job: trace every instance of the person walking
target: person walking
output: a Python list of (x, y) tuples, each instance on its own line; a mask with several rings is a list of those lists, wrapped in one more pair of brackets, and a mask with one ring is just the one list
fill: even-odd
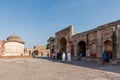
[(102, 64), (104, 65), (105, 63), (109, 63), (109, 57), (107, 53), (105, 52), (102, 54), (103, 62)]
[(64, 51), (62, 54), (62, 60), (64, 63), (66, 59), (66, 55)]
[(71, 62), (71, 54), (68, 50), (67, 57), (67, 62)]
[(81, 60), (82, 56), (83, 58), (83, 53), (81, 52), (78, 56), (78, 60)]

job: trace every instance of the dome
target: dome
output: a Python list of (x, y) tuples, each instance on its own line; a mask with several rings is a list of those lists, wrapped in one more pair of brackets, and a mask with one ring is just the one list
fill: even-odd
[(7, 38), (7, 42), (16, 42), (23, 43), (24, 45), (24, 43), (20, 37), (15, 34), (12, 35)]

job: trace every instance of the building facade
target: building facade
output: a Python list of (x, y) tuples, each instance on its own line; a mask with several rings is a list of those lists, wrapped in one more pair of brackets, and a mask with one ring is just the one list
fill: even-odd
[(38, 56), (40, 56), (49, 57), (50, 55), (50, 53), (48, 49), (47, 50), (45, 46), (34, 46), (34, 49), (33, 47), (35, 54), (36, 52)]
[(33, 53), (36, 53), (36, 55), (41, 56), (50, 56), (50, 53), (48, 49), (47, 50), (45, 46), (34, 46), (34, 48), (25, 48), (24, 45), (25, 44), (23, 40), (20, 38), (22, 37), (20, 37), (15, 34), (12, 35), (8, 36), (7, 40), (1, 40), (0, 43), (0, 56), (32, 56)]
[(102, 53), (105, 51), (111, 56), (112, 60), (119, 60), (120, 58), (120, 20), (113, 22), (103, 25), (99, 26), (96, 28), (85, 32), (79, 33), (75, 33), (74, 31), (74, 27), (72, 25), (64, 29), (57, 32), (56, 31), (55, 41), (56, 45), (55, 46), (56, 49), (55, 49), (57, 53), (60, 52), (66, 52), (66, 54), (69, 50), (71, 52), (72, 58), (76, 59), (81, 51), (85, 56), (86, 58), (90, 58), (94, 59), (98, 58), (98, 59), (102, 58)]
[(47, 50), (45, 46), (35, 46), (32, 48), (27, 49), (29, 48), (25, 48), (25, 55), (33, 56), (31, 55), (35, 53), (36, 56), (40, 56), (49, 57), (50, 56), (50, 52), (48, 48)]
[(10, 36), (9, 36), (5, 42), (4, 45), (4, 55), (2, 56), (23, 56), (24, 54), (24, 43), (20, 37), (15, 34), (14, 34)]
[(32, 48), (25, 48), (24, 51), (24, 55), (27, 56), (31, 56), (34, 51), (34, 49)]

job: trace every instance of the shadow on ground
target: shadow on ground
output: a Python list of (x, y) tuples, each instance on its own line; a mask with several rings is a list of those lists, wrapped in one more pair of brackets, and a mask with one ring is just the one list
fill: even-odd
[(46, 57), (35, 57), (38, 59), (44, 59), (49, 61), (61, 63), (66, 64), (78, 66), (89, 68), (94, 69), (105, 71), (117, 73), (120, 73), (120, 66), (119, 65), (115, 65), (107, 64), (103, 65), (100, 63), (91, 62), (81, 61), (73, 61), (70, 63), (66, 62), (62, 62), (62, 60), (57, 60)]

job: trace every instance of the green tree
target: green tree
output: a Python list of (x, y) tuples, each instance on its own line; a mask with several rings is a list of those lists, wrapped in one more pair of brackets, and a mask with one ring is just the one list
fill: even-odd
[(50, 49), (50, 43), (54, 42), (55, 41), (55, 37), (52, 36), (50, 37), (49, 38), (47, 41), (46, 49)]
[(53, 37), (51, 36), (47, 41), (48, 43), (52, 43), (51, 42), (55, 41), (55, 37)]
[(50, 49), (50, 44), (47, 44), (46, 47), (46, 49)]

